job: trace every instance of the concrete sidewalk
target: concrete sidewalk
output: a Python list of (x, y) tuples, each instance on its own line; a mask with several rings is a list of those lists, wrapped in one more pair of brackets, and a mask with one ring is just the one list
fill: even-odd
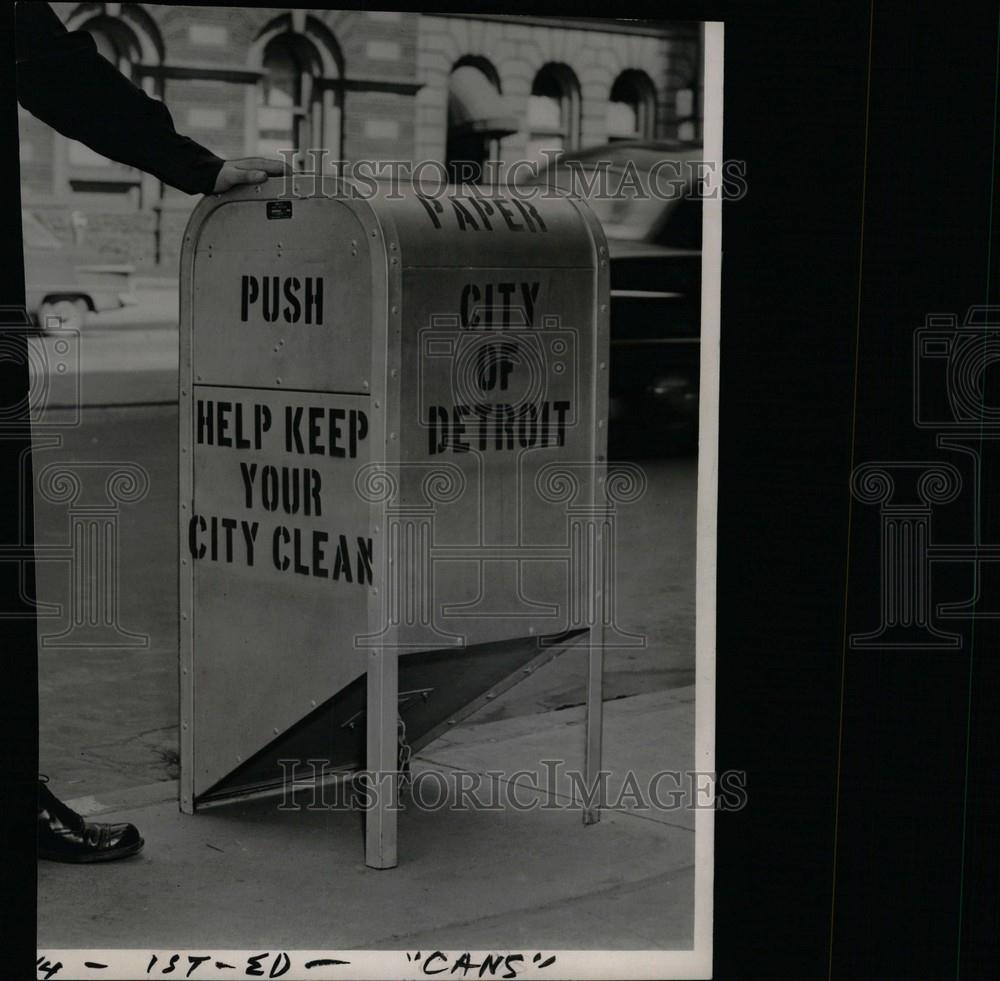
[[(510, 804), (510, 778), (518, 769), (534, 772), (544, 789), (543, 759), (560, 760), (570, 770), (583, 768), (583, 709), (579, 707), (458, 727), (428, 746), (414, 761), (414, 779), (438, 785), (427, 773), (453, 779), (457, 772), (504, 771), (505, 805), (499, 810), (408, 807), (399, 817), (399, 867), (385, 872), (365, 868), (360, 815), (344, 811), (278, 811), (276, 799), (227, 806), (189, 817), (178, 812), (172, 781), (144, 791), (118, 792), (74, 802), (81, 810), (136, 822), (148, 843), (137, 858), (98, 867), (39, 863), (38, 938), (39, 948), (104, 947), (396, 949), (424, 947), (474, 949), (531, 946), (553, 949), (683, 949), (692, 946), (694, 885), (694, 810), (635, 806), (605, 811), (599, 824), (584, 828), (579, 808), (569, 805), (567, 782), (556, 782), (554, 794), (532, 789), (529, 776), (515, 777), (518, 802), (547, 801), (547, 808), (524, 809)], [(605, 768), (611, 772), (609, 801), (614, 801), (629, 769), (644, 789), (657, 771), (694, 769), (694, 687), (686, 687), (618, 699), (605, 704)], [(659, 797), (667, 798), (672, 785), (663, 785)]]

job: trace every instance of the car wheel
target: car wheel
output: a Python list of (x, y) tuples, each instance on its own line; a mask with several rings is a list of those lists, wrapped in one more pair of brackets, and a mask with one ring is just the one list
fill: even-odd
[(38, 314), (39, 326), (43, 332), (55, 329), (70, 329), (79, 330), (83, 328), (86, 322), (88, 311), (86, 301), (82, 299), (61, 299), (53, 301), (46, 301), (41, 304)]

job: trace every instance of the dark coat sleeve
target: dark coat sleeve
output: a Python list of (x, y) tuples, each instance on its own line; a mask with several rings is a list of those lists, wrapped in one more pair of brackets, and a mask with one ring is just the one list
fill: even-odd
[(16, 4), (17, 98), (25, 109), (67, 137), (82, 142), (95, 151), (118, 162), (138, 168), (189, 194), (210, 193), (224, 161), (196, 142), (177, 133), (165, 104), (146, 95), (98, 53), (94, 39), (84, 31), (69, 32), (46, 2), (20, 2)]

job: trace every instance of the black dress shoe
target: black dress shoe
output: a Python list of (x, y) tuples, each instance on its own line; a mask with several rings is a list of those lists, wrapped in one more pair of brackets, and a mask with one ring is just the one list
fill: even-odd
[(45, 778), (40, 778), (38, 785), (38, 810), (37, 825), (39, 858), (71, 863), (86, 863), (116, 860), (136, 853), (143, 847), (144, 841), (134, 825), (127, 823), (113, 824), (89, 822), (55, 797), (45, 785)]

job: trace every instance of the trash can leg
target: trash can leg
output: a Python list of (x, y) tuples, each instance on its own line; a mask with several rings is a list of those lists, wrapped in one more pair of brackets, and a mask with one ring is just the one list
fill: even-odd
[(600, 819), (603, 791), (603, 784), (599, 781), (602, 764), (603, 677), (603, 629), (599, 627), (589, 633), (587, 700), (585, 728), (586, 732), (585, 771), (587, 793), (591, 795), (583, 810), (583, 823), (587, 825), (597, 823)]
[(366, 816), (365, 827), (365, 860), (368, 867), (380, 869), (392, 868), (397, 865), (397, 834), (396, 775), (398, 754), (397, 717), (398, 666), (395, 653), (387, 654), (381, 648), (369, 653), (367, 677), (367, 754), (366, 766), (371, 778), (375, 799)]

